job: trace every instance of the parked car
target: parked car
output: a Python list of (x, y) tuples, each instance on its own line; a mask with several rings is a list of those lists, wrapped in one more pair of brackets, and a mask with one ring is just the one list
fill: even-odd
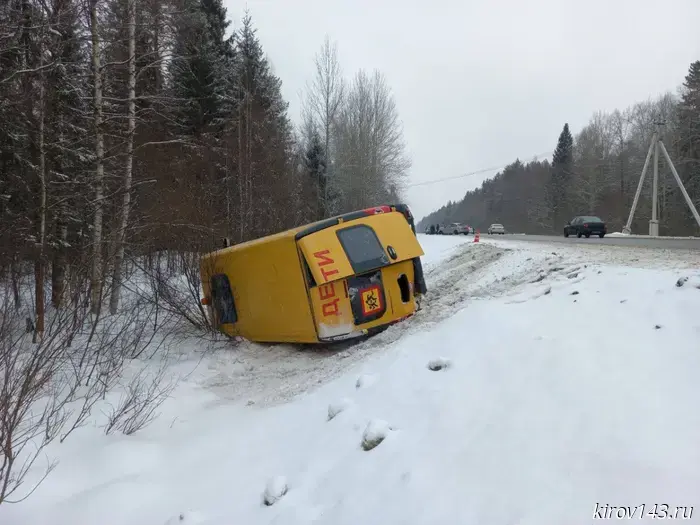
[(489, 235), (494, 234), (501, 234), (501, 235), (505, 234), (505, 229), (503, 225), (501, 224), (495, 223), (490, 225), (488, 229), (488, 233)]
[(470, 226), (455, 222), (447, 225), (441, 225), (438, 234), (456, 235), (461, 234), (468, 235), (471, 231)]
[(579, 238), (583, 236), (588, 238), (593, 234), (603, 238), (607, 232), (607, 227), (605, 222), (597, 216), (577, 216), (564, 227), (564, 236), (567, 237), (574, 234)]

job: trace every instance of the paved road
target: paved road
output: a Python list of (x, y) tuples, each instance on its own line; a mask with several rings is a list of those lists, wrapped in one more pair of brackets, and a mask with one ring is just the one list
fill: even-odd
[(670, 239), (627, 237), (607, 236), (602, 239), (598, 237), (583, 238), (572, 237), (566, 238), (562, 235), (558, 236), (530, 235), (483, 235), (484, 238), (490, 238), (519, 241), (534, 242), (563, 243), (588, 245), (593, 244), (611, 245), (652, 248), (671, 249), (700, 250), (700, 239)]

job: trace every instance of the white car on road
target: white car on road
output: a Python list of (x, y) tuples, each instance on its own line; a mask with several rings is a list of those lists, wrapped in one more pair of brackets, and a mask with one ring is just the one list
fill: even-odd
[(501, 224), (491, 224), (489, 228), (488, 229), (488, 233), (489, 235), (494, 234), (501, 234), (501, 235), (505, 234), (505, 230), (503, 225)]
[(442, 225), (439, 230), (437, 234), (450, 235), (458, 235), (460, 234), (467, 235), (472, 232), (471, 228), (467, 225), (460, 223), (455, 222), (448, 225)]

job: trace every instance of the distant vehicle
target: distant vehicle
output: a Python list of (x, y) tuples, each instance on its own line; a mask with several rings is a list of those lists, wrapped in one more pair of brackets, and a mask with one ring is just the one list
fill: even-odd
[(456, 235), (461, 234), (467, 235), (471, 232), (471, 228), (467, 225), (460, 223), (455, 222), (447, 225), (441, 225), (438, 234)]
[(568, 237), (575, 234), (578, 238), (584, 236), (588, 238), (593, 234), (603, 238), (607, 232), (607, 228), (605, 222), (597, 216), (577, 216), (564, 227), (564, 236)]
[(501, 235), (505, 234), (505, 229), (503, 225), (495, 223), (490, 225), (488, 229), (488, 233), (489, 235), (494, 234), (501, 234)]

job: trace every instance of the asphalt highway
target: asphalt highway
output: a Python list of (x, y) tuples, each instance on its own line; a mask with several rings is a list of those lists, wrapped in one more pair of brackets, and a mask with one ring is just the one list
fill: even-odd
[(664, 249), (700, 250), (700, 239), (664, 238), (627, 237), (617, 236), (606, 236), (602, 239), (596, 236), (578, 238), (574, 236), (567, 237), (562, 236), (526, 235), (509, 234), (488, 236), (487, 234), (480, 234), (485, 238), (490, 238), (516, 241), (579, 244), (584, 245), (593, 244)]

